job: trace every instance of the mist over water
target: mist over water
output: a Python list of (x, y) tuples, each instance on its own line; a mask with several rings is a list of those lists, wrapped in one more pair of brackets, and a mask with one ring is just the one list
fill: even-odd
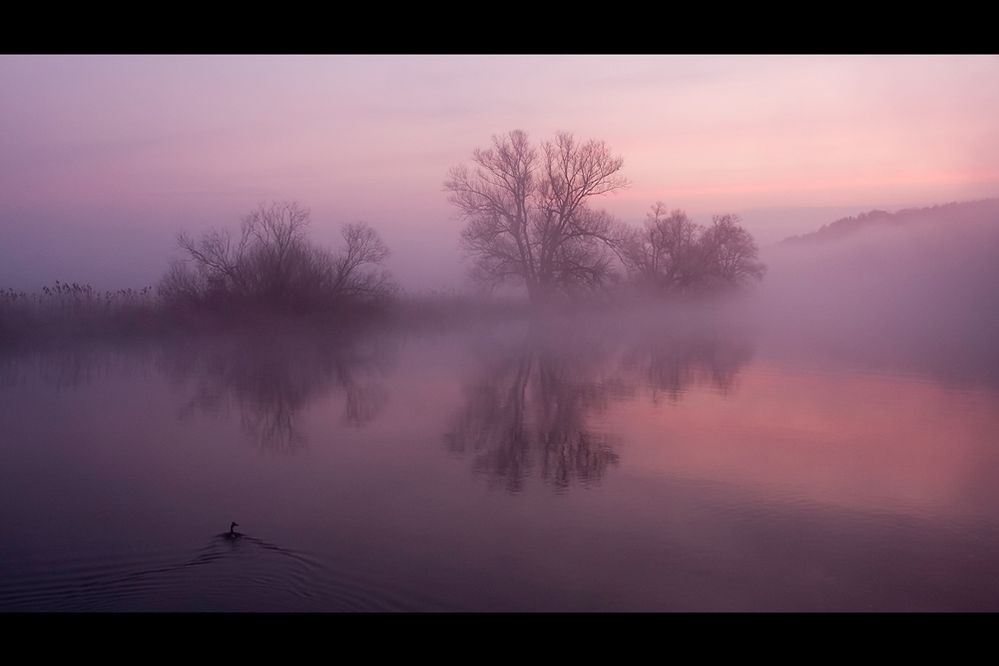
[[(999, 495), (992, 480), (999, 469), (999, 383), (987, 355), (965, 370), (951, 361), (961, 335), (912, 337), (901, 355), (890, 345), (868, 345), (871, 334), (841, 308), (835, 318), (776, 268), (774, 291), (735, 301), (512, 317), (500, 322), (365, 330), (335, 336), (299, 327), (123, 343), (65, 342), (0, 354), (0, 428), (5, 434), (0, 471), (0, 609), (23, 610), (995, 610), (999, 602)], [(823, 316), (842, 324), (835, 337), (818, 337), (814, 331)], [(228, 543), (220, 534), (233, 519), (246, 537)], [(803, 300), (792, 309), (783, 296), (797, 286)], [(900, 340), (908, 323), (883, 317)]]
[(762, 257), (769, 265), (767, 278), (744, 308), (755, 323), (766, 330), (772, 345), (786, 353), (821, 354), (830, 360), (930, 374), (939, 380), (994, 383), (999, 379), (999, 352), (993, 342), (999, 338), (999, 301), (993, 291), (999, 277), (999, 200), (991, 200), (884, 215), (848, 232), (765, 247)]
[[(0, 368), (0, 611), (999, 611), (999, 201), (999, 181), (997, 57), (395, 57), (40, 57), (0, 56)], [(861, 213), (857, 202), (950, 202), (964, 203)]]

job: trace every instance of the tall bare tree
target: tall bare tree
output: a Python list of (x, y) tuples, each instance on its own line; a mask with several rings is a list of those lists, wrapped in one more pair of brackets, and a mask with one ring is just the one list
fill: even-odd
[(491, 287), (507, 282), (523, 282), (532, 301), (542, 301), (556, 293), (603, 285), (613, 273), (612, 250), (618, 241), (613, 220), (607, 213), (589, 208), (590, 199), (624, 188), (628, 182), (618, 173), (624, 164), (602, 141), (591, 140), (583, 143), (564, 131), (535, 149), (524, 131), (516, 130), (492, 138), (491, 148), (473, 150), (473, 169), (463, 165), (453, 168), (445, 184), (449, 202), (456, 206), (467, 223), (461, 235), (462, 246), (475, 258), (473, 276)]

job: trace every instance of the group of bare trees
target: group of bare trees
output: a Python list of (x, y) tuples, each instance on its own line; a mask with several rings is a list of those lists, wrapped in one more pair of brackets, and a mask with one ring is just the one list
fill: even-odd
[(655, 205), (643, 230), (629, 228), (590, 204), (594, 198), (626, 188), (627, 182), (619, 173), (624, 163), (601, 141), (581, 142), (565, 131), (536, 147), (532, 146), (525, 131), (517, 130), (493, 138), (491, 148), (473, 150), (473, 168), (462, 165), (452, 169), (444, 187), (466, 224), (461, 236), (463, 248), (474, 258), (473, 276), (490, 288), (506, 283), (523, 283), (532, 302), (548, 301), (552, 297), (605, 286), (618, 277), (620, 266), (634, 284), (660, 292), (688, 292), (737, 287), (762, 278), (766, 268), (757, 258), (757, 248), (752, 238), (733, 215), (716, 216), (709, 228), (694, 224), (681, 210), (668, 213), (662, 202)]
[(665, 204), (657, 202), (648, 215), (644, 228), (624, 233), (621, 245), (621, 259), (633, 282), (641, 288), (658, 293), (701, 291), (738, 287), (762, 278), (767, 268), (757, 258), (757, 248), (750, 234), (739, 225), (739, 217), (732, 215), (715, 215), (711, 225), (706, 227), (696, 224), (681, 210), (673, 210), (667, 214)]
[[(642, 229), (630, 228), (591, 204), (596, 198), (624, 189), (628, 183), (620, 173), (624, 162), (601, 141), (580, 141), (565, 131), (535, 147), (521, 129), (493, 137), (491, 147), (473, 150), (473, 165), (453, 167), (444, 185), (450, 200), (467, 224), (460, 234), (463, 248), (474, 258), (473, 276), (490, 289), (505, 283), (522, 284), (534, 304), (605, 287), (625, 275), (632, 284), (657, 293), (701, 291), (737, 287), (761, 279), (765, 272), (752, 237), (733, 215), (715, 216), (710, 226), (695, 225), (681, 210), (670, 211), (657, 202)], [(293, 202), (261, 206), (245, 218), (237, 236), (226, 230), (210, 231), (197, 240), (183, 233), (178, 240), (186, 258), (174, 262), (158, 288), (164, 301), (220, 309), (244, 306), (294, 312), (311, 312), (349, 303), (385, 301), (397, 288), (383, 266), (390, 252), (375, 231), (361, 222), (343, 227), (344, 246), (336, 252), (313, 245), (306, 236), (310, 212)]]
[(198, 241), (186, 234), (178, 235), (178, 244), (187, 256), (173, 263), (158, 287), (160, 295), (168, 303), (198, 306), (218, 311), (244, 307), (290, 312), (313, 312), (351, 304), (383, 301), (396, 291), (395, 283), (383, 266), (390, 252), (374, 230), (362, 223), (346, 225), (342, 231), (344, 246), (337, 251), (316, 246), (307, 238), (310, 212), (296, 203), (276, 203), (259, 207), (244, 219), (238, 236), (225, 229), (207, 232)]

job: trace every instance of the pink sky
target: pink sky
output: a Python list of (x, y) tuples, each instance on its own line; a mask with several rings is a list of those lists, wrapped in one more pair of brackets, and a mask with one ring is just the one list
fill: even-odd
[(260, 201), (293, 199), (312, 207), (316, 237), (332, 241), (341, 223), (364, 219), (380, 230), (394, 250), (393, 266), (404, 283), (418, 288), (455, 284), (461, 275), (456, 247), (459, 224), (441, 189), (446, 172), (497, 133), (521, 127), (540, 140), (561, 129), (604, 140), (624, 158), (630, 189), (602, 202), (610, 212), (636, 224), (657, 198), (702, 217), (719, 212), (738, 212), (763, 245), (871, 207), (885, 208), (999, 196), (999, 56), (142, 56), (1, 56), (0, 61), (0, 282), (28, 289), (56, 279), (137, 284), (154, 282), (172, 255), (174, 233), (232, 224)]

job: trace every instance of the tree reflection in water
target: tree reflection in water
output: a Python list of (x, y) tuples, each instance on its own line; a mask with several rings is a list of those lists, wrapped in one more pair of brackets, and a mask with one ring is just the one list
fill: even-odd
[(664, 394), (670, 403), (677, 403), (691, 387), (709, 387), (726, 394), (734, 390), (738, 374), (753, 356), (752, 347), (742, 338), (717, 332), (703, 335), (680, 335), (664, 331), (648, 331), (633, 342), (622, 356), (622, 372), (638, 377), (640, 382), (648, 389), (653, 403), (659, 404)]
[(308, 442), (296, 423), (300, 412), (317, 399), (336, 391), (343, 392), (342, 422), (350, 426), (362, 426), (376, 418), (386, 403), (387, 395), (383, 382), (395, 362), (395, 351), (387, 335), (329, 337), (307, 332), (283, 333), (277, 335), (255, 334), (235, 338), (231, 336), (210, 342), (202, 340), (180, 343), (167, 347), (159, 360), (159, 367), (182, 391), (193, 387), (193, 392), (181, 409), (181, 417), (187, 417), (197, 411), (216, 412), (228, 409), (233, 403), (238, 407), (243, 430), (261, 447), (291, 452)]
[(563, 489), (576, 480), (587, 482), (598, 480), (609, 465), (616, 464), (618, 459), (607, 436), (589, 427), (587, 416), (604, 408), (607, 404), (609, 387), (596, 380), (600, 370), (591, 366), (601, 358), (599, 354), (582, 354), (582, 349), (558, 346), (552, 338), (533, 328), (523, 346), (486, 353), (478, 378), (468, 389), (466, 403), (457, 416), (453, 429), (445, 435), (451, 451), (474, 454), (474, 469), (501, 481), (509, 491), (518, 492), (536, 466), (542, 478)]
[(751, 347), (741, 337), (703, 330), (678, 332), (661, 325), (611, 331), (564, 323), (556, 325), (532, 325), (520, 344), (502, 346), (493, 342), (476, 351), (481, 360), (445, 440), (450, 451), (471, 456), (474, 469), (512, 492), (520, 492), (532, 474), (564, 491), (574, 483), (589, 484), (598, 482), (619, 459), (613, 435), (601, 430), (595, 419), (615, 400), (627, 399), (645, 390), (657, 405), (663, 392), (675, 404), (691, 386), (709, 386), (724, 393), (733, 390), (737, 375), (753, 355)]

